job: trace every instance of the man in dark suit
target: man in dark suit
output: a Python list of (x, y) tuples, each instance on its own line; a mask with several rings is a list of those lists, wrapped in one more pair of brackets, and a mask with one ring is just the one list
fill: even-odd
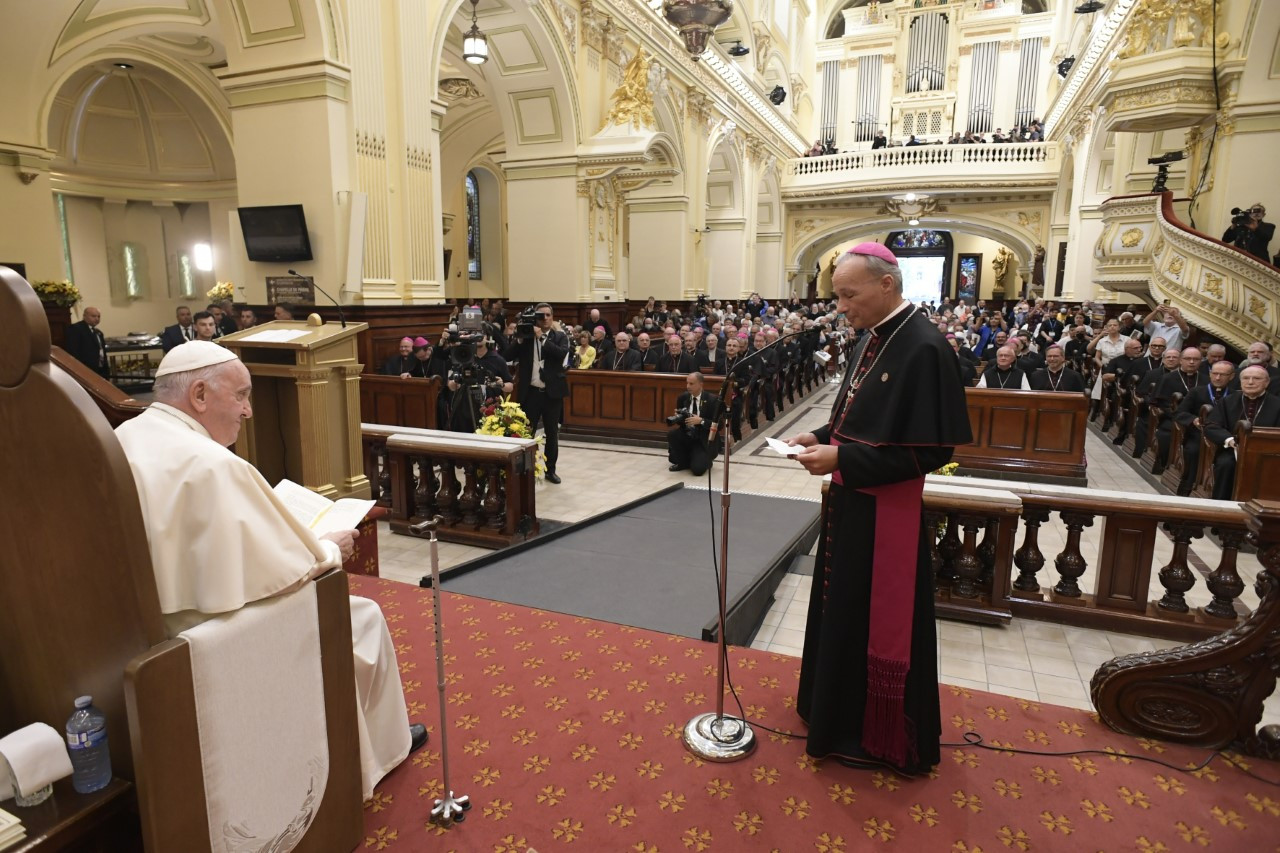
[(688, 469), (696, 476), (701, 476), (709, 469), (716, 454), (715, 442), (719, 404), (716, 397), (704, 389), (702, 373), (695, 371), (686, 376), (686, 392), (677, 399), (677, 414), (685, 413), (682, 422), (674, 425), (667, 434), (670, 470), (674, 472)]
[(400, 340), (398, 348), (398, 354), (388, 359), (382, 367), (380, 374), (388, 376), (397, 376), (401, 378), (409, 378), (414, 375), (415, 368), (421, 370), (414, 356), (414, 339), (407, 336)]
[(1062, 348), (1056, 344), (1046, 347), (1044, 356), (1046, 367), (1033, 372), (1029, 380), (1031, 389), (1035, 391), (1067, 392), (1084, 393), (1084, 378), (1077, 372), (1066, 365), (1066, 361)]
[(519, 361), (519, 402), (529, 420), (531, 429), (536, 430), (541, 421), (545, 431), (546, 481), (558, 485), (561, 481), (555, 471), (558, 454), (558, 435), (564, 400), (568, 393), (564, 365), (571, 348), (568, 338), (554, 321), (552, 307), (543, 301), (535, 306), (536, 318), (532, 333), (518, 334), (503, 354), (506, 361)]
[(82, 320), (69, 326), (66, 331), (65, 348), (67, 352), (104, 378), (109, 378), (109, 372), (104, 334), (97, 328), (101, 318), (100, 310), (93, 307), (86, 307), (83, 311)]
[(617, 371), (639, 371), (643, 369), (641, 357), (637, 351), (630, 348), (630, 336), (625, 332), (620, 332), (615, 336), (613, 349), (597, 356), (594, 366), (599, 369)]
[(167, 352), (180, 344), (196, 339), (196, 333), (193, 323), (191, 309), (187, 306), (179, 306), (176, 310), (177, 323), (165, 328), (160, 336), (163, 351)]
[(688, 374), (696, 369), (693, 356), (684, 352), (681, 338), (674, 334), (667, 338), (667, 351), (658, 360), (657, 372), (666, 373), (675, 373)]
[(883, 130), (878, 130), (873, 139), (872, 151), (887, 147), (887, 138)]
[(1218, 449), (1213, 463), (1214, 477), (1213, 499), (1230, 500), (1233, 492), (1236, 461), (1235, 431), (1241, 420), (1247, 420), (1255, 427), (1280, 427), (1280, 399), (1267, 393), (1271, 379), (1262, 365), (1250, 365), (1242, 370), (1240, 376), (1241, 390), (1227, 395), (1210, 413), (1204, 426), (1205, 435)]

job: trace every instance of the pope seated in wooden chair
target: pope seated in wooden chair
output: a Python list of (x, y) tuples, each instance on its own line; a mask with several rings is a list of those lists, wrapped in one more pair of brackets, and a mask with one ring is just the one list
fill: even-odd
[[(236, 611), (250, 603), (295, 591), (341, 563), (354, 547), (354, 529), (318, 537), (289, 512), (255, 467), (225, 449), (235, 442), (243, 419), (252, 416), (250, 373), (233, 352), (214, 343), (196, 341), (177, 346), (165, 356), (156, 372), (155, 401), (148, 410), (115, 430), (135, 479), (167, 632), (171, 638), (220, 614)], [(373, 601), (350, 597), (351, 630), (355, 669), (362, 792), (370, 798), (375, 783), (427, 740), (424, 726), (409, 726), (394, 646), (380, 610)]]

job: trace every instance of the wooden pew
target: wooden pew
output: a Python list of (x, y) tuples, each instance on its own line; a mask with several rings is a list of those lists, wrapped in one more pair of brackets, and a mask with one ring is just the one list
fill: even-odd
[(1267, 500), (1280, 500), (1280, 428), (1253, 428), (1241, 423), (1236, 430), (1237, 457), (1232, 499), (1236, 501)]
[(422, 429), (436, 429), (439, 425), (437, 421), (437, 407), (441, 386), (440, 380), (436, 377), (403, 379), (396, 376), (387, 376), (364, 373), (360, 377), (361, 421), (367, 423), (391, 424)]
[[(685, 391), (685, 377), (680, 374), (649, 372), (631, 372), (621, 375), (605, 371), (568, 371), (569, 397), (565, 400), (563, 436), (586, 435), (600, 437), (664, 441), (669, 428), (664, 420), (676, 410), (676, 401)], [(707, 383), (715, 390), (712, 376)]]
[(1017, 475), (1032, 478), (1054, 477), (1083, 482), (1085, 475), (1085, 429), (1089, 406), (1088, 398), (1080, 394), (969, 388), (965, 390), (974, 442), (956, 449), (953, 459), (963, 468)]
[[(366, 423), (362, 428), (366, 451), (366, 476), (377, 485), (379, 500), (391, 508), (391, 532), (412, 536), (409, 527), (439, 514), (443, 519), (437, 535), (443, 541), (497, 548), (524, 540), (540, 532), (535, 493), (536, 440), (406, 428)], [(460, 482), (456, 469), (464, 471)]]

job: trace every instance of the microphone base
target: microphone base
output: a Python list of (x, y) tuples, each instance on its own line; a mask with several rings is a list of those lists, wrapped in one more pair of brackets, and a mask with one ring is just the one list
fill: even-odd
[(686, 725), (683, 732), (683, 742), (687, 749), (696, 756), (708, 761), (724, 763), (740, 760), (752, 754), (756, 744), (754, 732), (746, 721), (726, 715), (718, 717), (713, 711), (693, 717)]

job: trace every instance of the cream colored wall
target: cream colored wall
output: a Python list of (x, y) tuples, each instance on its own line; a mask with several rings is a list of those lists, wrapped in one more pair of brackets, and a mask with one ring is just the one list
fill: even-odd
[[(41, 173), (30, 185), (22, 183), (15, 168), (0, 168), (0, 262), (25, 263), (28, 278), (34, 280), (61, 280), (65, 275), (56, 213), (47, 173)], [(0, 152), (0, 167), (4, 155)]]
[[(948, 293), (954, 293), (958, 269), (959, 255), (977, 253), (982, 254), (979, 286), (979, 299), (990, 299), (995, 297), (999, 289), (1001, 293), (1007, 292), (999, 288), (991, 264), (1001, 246), (998, 242), (985, 237), (957, 232), (951, 232), (953, 241), (953, 251), (950, 275), (951, 279), (946, 285)], [(1019, 295), (1019, 279), (1015, 273), (1016, 261), (1011, 261), (1004, 280), (1007, 285), (1008, 298), (1013, 298)]]
[(644, 299), (650, 296), (673, 303), (682, 297), (681, 279), (686, 262), (687, 235), (692, 231), (688, 221), (687, 204), (682, 198), (667, 201), (649, 200), (629, 206), (630, 226), (629, 270), (627, 278), (629, 299)]
[(571, 224), (582, 221), (584, 213), (578, 207), (586, 201), (578, 197), (576, 175), (514, 179), (507, 177), (508, 222), (545, 223), (543, 228), (511, 228), (508, 237), (508, 257), (519, 261), (513, 264), (509, 278), (509, 298), (515, 301), (579, 301), (587, 297), (583, 291), (585, 263), (583, 232)]
[[(180, 297), (177, 276), (177, 256), (199, 242), (210, 242), (210, 222), (207, 204), (195, 204), (183, 209), (170, 205), (157, 206), (147, 202), (117, 203), (90, 198), (70, 197), (65, 199), (72, 264), (76, 283), (84, 298), (80, 308), (91, 305), (102, 310), (102, 331), (109, 336), (148, 331), (157, 332), (174, 321), (175, 308), (185, 304), (197, 312), (207, 305), (206, 291), (214, 284), (211, 273), (196, 273), (195, 295), (188, 298)], [(111, 272), (121, 244), (127, 241), (144, 248), (146, 260), (146, 296), (134, 300), (111, 290)]]

